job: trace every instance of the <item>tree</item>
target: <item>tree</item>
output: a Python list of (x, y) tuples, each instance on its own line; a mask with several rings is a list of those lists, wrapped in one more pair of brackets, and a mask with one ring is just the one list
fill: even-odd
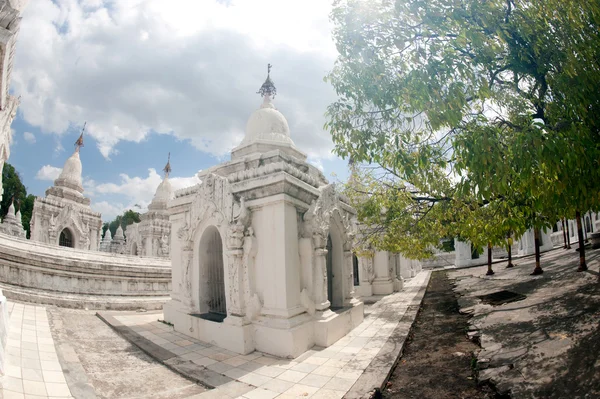
[(3, 175), (2, 183), (4, 192), (0, 208), (0, 217), (4, 218), (6, 215), (11, 202), (14, 197), (15, 205), (15, 209), (21, 211), (22, 223), (23, 227), (26, 231), (28, 239), (30, 236), (30, 222), (35, 200), (35, 196), (27, 193), (27, 189), (22, 183), (19, 175), (15, 168), (10, 163), (5, 163), (2, 171)]
[[(596, 209), (599, 205), (600, 143), (599, 123), (594, 117), (600, 110), (600, 66), (599, 3), (589, 0), (494, 0), (490, 1), (406, 0), (337, 0), (332, 13), (334, 36), (340, 56), (328, 78), (340, 98), (329, 106), (326, 126), (331, 133), (337, 154), (372, 168), (360, 186), (368, 201), (356, 202), (361, 221), (378, 225), (384, 237), (375, 242), (384, 245), (406, 239), (408, 233), (410, 243), (425, 239), (425, 244), (411, 252), (413, 256), (453, 230), (483, 245), (506, 239), (506, 233), (549, 227), (553, 218), (563, 216), (574, 207), (578, 210)], [(491, 213), (483, 226), (476, 219), (488, 207), (507, 211)]]
[(3, 219), (7, 213), (11, 203), (14, 199), (16, 209), (19, 209), (19, 204), (22, 204), (25, 200), (27, 196), (27, 192), (25, 187), (22, 183), (19, 174), (11, 164), (5, 162), (2, 172), (2, 184), (4, 191), (0, 207), (0, 215)]

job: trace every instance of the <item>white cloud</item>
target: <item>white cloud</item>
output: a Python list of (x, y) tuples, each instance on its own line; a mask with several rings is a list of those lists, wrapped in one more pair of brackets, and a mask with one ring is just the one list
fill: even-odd
[(24, 132), (23, 135), (25, 141), (31, 144), (35, 144), (36, 142), (36, 138), (34, 134), (30, 132)]
[(62, 170), (62, 168), (55, 167), (50, 165), (44, 165), (36, 174), (35, 178), (39, 180), (52, 181), (53, 181), (58, 178)]
[(92, 202), (91, 207), (93, 211), (101, 213), (103, 222), (109, 222), (115, 219), (116, 216), (122, 214), (127, 208), (122, 204), (118, 203), (114, 203), (107, 201), (102, 201), (98, 202)]
[[(128, 209), (133, 209), (140, 212), (145, 212), (153, 197), (159, 184), (163, 178), (157, 173), (155, 169), (151, 168), (148, 171), (148, 176), (144, 178), (135, 176), (131, 177), (126, 174), (120, 174), (121, 181), (117, 184), (113, 183), (105, 183), (97, 184), (92, 180), (84, 181), (85, 195), (93, 195), (95, 199), (92, 203), (92, 207), (99, 212), (101, 211), (97, 209), (105, 209), (109, 215), (117, 215)], [(194, 185), (200, 182), (197, 176), (190, 177), (171, 177), (169, 179), (174, 190)], [(105, 198), (109, 198), (113, 200), (110, 208), (107, 206)], [(104, 213), (103, 211), (103, 219), (108, 220)]]
[(275, 65), (272, 74), (279, 92), (275, 104), (288, 118), (293, 138), (298, 146), (312, 157), (331, 158), (331, 136), (322, 130), (325, 108), (335, 98), (334, 91), (321, 79), (332, 66), (336, 51), (330, 36), (331, 27), (328, 17), (331, 2), (322, 0), (223, 0), (217, 1), (161, 0), (87, 0), (82, 3), (75, 0), (38, 0), (26, 8), (21, 25), (12, 82), (15, 94), (22, 96), (20, 110), (27, 123), (58, 135), (75, 132), (87, 120), (87, 133), (95, 139), (102, 154), (108, 158), (121, 140), (139, 142), (152, 132), (175, 135), (178, 139), (189, 139), (196, 148), (220, 157), (241, 141), (248, 115), (261, 104), (256, 92), (265, 78), (267, 61)]

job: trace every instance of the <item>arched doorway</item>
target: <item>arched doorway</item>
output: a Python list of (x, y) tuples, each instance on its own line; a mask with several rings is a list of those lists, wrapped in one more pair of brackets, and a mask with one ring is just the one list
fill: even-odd
[(338, 309), (343, 307), (343, 301), (344, 297), (343, 290), (343, 250), (341, 237), (335, 225), (332, 220), (330, 227), (330, 234), (328, 235), (327, 242), (326, 270), (327, 274), (327, 294), (331, 309)]
[(208, 318), (215, 321), (222, 321), (226, 315), (226, 303), (224, 279), (223, 248), (221, 237), (217, 228), (213, 226), (209, 226), (203, 233), (200, 243), (200, 249), (199, 253), (201, 270), (200, 278), (204, 280), (199, 282), (204, 292), (200, 293), (201, 297), (206, 305), (201, 311), (208, 312), (209, 316)]
[(586, 225), (586, 232), (588, 232), (588, 233), (592, 231), (592, 228), (589, 216), (587, 216), (585, 217), (586, 223), (585, 221)]
[(69, 228), (66, 228), (61, 231), (59, 238), (59, 246), (74, 248), (74, 245), (73, 235)]
[(354, 286), (358, 286), (360, 285), (359, 274), (359, 264), (357, 256), (354, 254), (352, 255), (353, 265), (353, 282)]

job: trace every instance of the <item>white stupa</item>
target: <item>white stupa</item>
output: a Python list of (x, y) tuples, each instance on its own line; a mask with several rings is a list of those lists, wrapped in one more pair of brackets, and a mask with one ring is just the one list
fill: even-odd
[(148, 208), (148, 212), (140, 216), (140, 223), (130, 224), (126, 229), (127, 240), (126, 247), (126, 253), (133, 255), (153, 257), (170, 257), (170, 245), (171, 225), (167, 209), (168, 203), (173, 197), (173, 189), (169, 179), (169, 175), (171, 171), (170, 160), (170, 155), (169, 153), (168, 161), (163, 170), (165, 174), (163, 179), (157, 188), (153, 198)]
[(31, 239), (49, 244), (88, 250), (98, 250), (100, 241), (102, 222), (100, 214), (91, 210), (90, 205), (91, 200), (83, 195), (84, 191), (82, 183), (82, 164), (80, 158), (80, 149), (83, 145), (83, 130), (75, 145), (75, 151), (67, 160), (58, 178), (54, 181), (54, 185), (46, 190), (46, 198), (36, 197), (31, 222)]

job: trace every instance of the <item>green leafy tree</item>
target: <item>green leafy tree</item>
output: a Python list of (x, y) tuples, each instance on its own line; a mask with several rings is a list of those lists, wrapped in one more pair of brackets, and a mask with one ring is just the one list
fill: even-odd
[[(472, 241), (474, 245), (505, 242), (508, 232), (519, 233), (530, 227), (537, 232), (573, 210), (597, 209), (600, 198), (600, 137), (597, 116), (600, 106), (600, 66), (597, 61), (600, 57), (600, 6), (596, 1), (554, 0), (453, 1), (445, 0), (337, 0), (332, 13), (334, 36), (340, 55), (328, 79), (337, 91), (339, 99), (328, 107), (328, 128), (336, 145), (335, 152), (371, 169), (360, 181), (359, 219), (386, 237), (375, 240), (375, 244), (385, 246), (401, 240), (422, 244), (407, 250), (414, 256), (426, 253), (436, 240), (453, 232)], [(538, 247), (536, 269), (540, 270)]]
[(5, 162), (2, 172), (2, 185), (4, 191), (0, 208), (0, 215), (3, 219), (7, 212), (13, 198), (15, 202), (15, 208), (19, 210), (19, 204), (22, 204), (25, 200), (27, 196), (27, 191), (20, 178), (19, 174), (11, 164)]
[(14, 197), (15, 205), (15, 209), (21, 211), (22, 223), (23, 227), (26, 231), (28, 239), (30, 236), (30, 222), (35, 200), (35, 196), (30, 194), (28, 196), (26, 187), (22, 183), (19, 174), (11, 164), (5, 163), (2, 171), (3, 175), (2, 185), (3, 185), (4, 192), (0, 208), (0, 215), (3, 219), (7, 213), (11, 202)]

